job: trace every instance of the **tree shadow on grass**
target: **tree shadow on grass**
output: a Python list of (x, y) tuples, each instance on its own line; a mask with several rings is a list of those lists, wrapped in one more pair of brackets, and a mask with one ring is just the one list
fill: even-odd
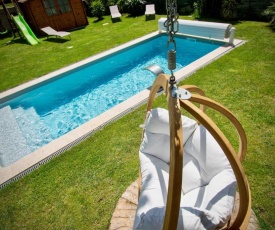
[(102, 21), (104, 18), (102, 17), (103, 18), (98, 18), (93, 21), (95, 23)]
[(116, 17), (118, 18), (113, 18), (111, 19), (112, 23), (115, 23), (123, 21), (120, 19), (122, 18)]
[(31, 45), (27, 42), (28, 41), (24, 39), (19, 37), (13, 38), (15, 37), (11, 37), (11, 40), (8, 41), (0, 45), (0, 47), (1, 47), (14, 44), (18, 44)]
[(275, 25), (269, 24), (265, 27), (269, 28), (272, 32), (275, 32)]

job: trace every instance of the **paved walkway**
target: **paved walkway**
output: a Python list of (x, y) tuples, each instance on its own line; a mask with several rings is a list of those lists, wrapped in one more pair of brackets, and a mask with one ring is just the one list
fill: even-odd
[[(115, 229), (124, 230), (128, 230), (132, 229), (138, 202), (138, 184), (137, 180), (131, 184), (122, 195), (118, 202), (115, 210), (112, 217), (111, 222), (109, 229), (110, 230), (117, 230)], [(252, 211), (249, 223), (247, 230), (259, 230), (260, 228), (255, 214), (252, 209)], [(237, 192), (237, 195), (234, 210), (232, 217), (233, 220), (238, 210), (238, 202), (239, 198)]]

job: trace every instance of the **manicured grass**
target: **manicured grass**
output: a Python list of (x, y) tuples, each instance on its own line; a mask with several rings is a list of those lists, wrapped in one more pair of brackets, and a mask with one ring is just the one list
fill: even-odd
[(90, 24), (86, 28), (74, 31), (71, 32), (71, 40), (67, 41), (65, 39), (61, 40), (52, 40), (52, 37), (48, 40), (44, 37), (40, 39), (42, 43), (32, 47), (20, 39), (15, 39), (13, 44), (4, 46), (5, 42), (10, 42), (11, 38), (2, 39), (0, 44), (1, 45), (1, 61), (0, 66), (1, 72), (0, 79), (1, 83), (0, 88), (0, 92), (16, 86), (22, 83), (41, 76), (55, 70), (86, 58), (134, 39), (157, 30), (157, 16), (156, 20), (145, 21), (144, 17), (130, 18), (125, 16), (122, 18), (122, 22), (112, 23), (110, 17), (106, 16), (106, 18), (100, 22), (94, 23), (95, 18), (89, 20)]
[[(107, 229), (112, 213), (119, 198), (124, 191), (138, 176), (138, 151), (141, 135), (139, 124), (143, 123), (145, 105), (107, 126), (83, 142), (18, 181), (7, 186), (0, 191), (0, 229)], [(274, 134), (275, 108), (274, 104), (275, 92), (275, 67), (274, 63), (275, 51), (275, 43), (274, 34), (267, 23), (253, 22), (239, 22), (235, 24), (237, 38), (247, 40), (247, 43), (200, 70), (182, 83), (194, 84), (202, 88), (209, 97), (221, 103), (233, 111), (244, 126), (248, 139), (248, 151), (244, 164), (244, 168), (251, 186), (252, 196), (252, 206), (260, 222), (262, 229), (275, 229), (275, 201), (274, 187), (275, 183)], [(157, 30), (157, 21), (145, 21), (144, 17), (128, 18), (124, 16), (121, 22), (112, 24), (108, 16), (99, 23), (93, 23), (90, 18), (90, 25), (84, 29), (72, 32), (72, 40), (64, 43), (56, 43), (42, 38), (42, 43), (33, 47), (18, 41), (11, 45), (1, 47), (0, 78), (0, 92), (42, 75), (133, 39)], [(219, 125), (230, 135), (230, 129), (217, 117)], [(165, 99), (161, 96), (156, 101), (156, 105), (165, 106)], [(12, 38), (0, 39), (1, 45)]]
[(275, 65), (274, 61), (275, 53), (275, 46), (274, 33), (265, 23), (253, 22), (241, 22), (235, 25), (238, 38), (247, 40), (247, 43), (221, 58), (205, 68), (200, 70), (184, 83), (197, 85), (204, 89), (209, 97), (221, 103), (234, 112), (243, 125), (247, 135), (248, 141), (248, 151), (244, 163), (244, 167), (251, 187), (252, 195), (252, 203), (253, 209), (257, 215), (263, 229), (275, 229), (275, 223), (274, 217), (275, 213), (274, 190), (275, 181), (274, 177), (275, 169), (275, 158), (274, 154), (275, 140), (275, 108), (274, 104), (275, 92), (274, 88), (275, 82)]

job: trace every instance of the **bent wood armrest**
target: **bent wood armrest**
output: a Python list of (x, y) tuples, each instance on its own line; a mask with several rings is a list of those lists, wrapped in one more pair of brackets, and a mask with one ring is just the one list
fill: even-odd
[[(225, 136), (213, 121), (204, 113), (191, 102), (193, 94), (190, 101), (184, 100), (180, 100), (180, 105), (188, 112), (201, 122), (201, 123), (211, 134), (219, 144), (229, 161), (234, 172), (237, 182), (239, 190), (240, 198), (240, 207), (237, 216), (235, 220), (229, 228), (232, 229), (246, 229), (250, 217), (251, 211), (251, 197), (249, 185), (242, 166), (237, 154), (236, 154), (234, 149), (228, 140)], [(203, 104), (207, 104), (207, 101), (211, 101), (218, 111), (225, 111), (224, 107), (210, 99), (201, 97), (199, 101)]]
[[(205, 96), (205, 94), (203, 90), (198, 87), (194, 85), (182, 85), (184, 86), (180, 86), (179, 88), (183, 88), (187, 90), (191, 93), (196, 93), (202, 96)], [(200, 104), (200, 108), (204, 113), (206, 108), (204, 105)]]
[(222, 105), (213, 100), (203, 96), (197, 95), (192, 95), (192, 96), (189, 100), (193, 102), (200, 103), (198, 104), (204, 105), (213, 109), (225, 116), (233, 125), (236, 129), (239, 137), (239, 144), (238, 157), (241, 162), (244, 160), (247, 148), (247, 140), (245, 132), (242, 126), (238, 120), (233, 114), (232, 112)]

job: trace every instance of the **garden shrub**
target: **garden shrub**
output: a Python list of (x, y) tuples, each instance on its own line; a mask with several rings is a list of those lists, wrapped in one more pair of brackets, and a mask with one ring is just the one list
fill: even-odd
[(120, 11), (121, 12), (126, 13), (127, 11), (126, 4), (127, 0), (118, 0), (116, 4), (117, 4)]
[(95, 0), (97, 1), (92, 2), (91, 9), (92, 15), (98, 18), (98, 20), (101, 20), (103, 17), (105, 12), (105, 8), (103, 4), (100, 0)]
[(144, 0), (127, 0), (125, 3), (125, 7), (127, 11), (127, 13), (128, 13), (132, 16), (136, 16), (143, 15), (145, 13), (145, 9), (146, 1)]
[(204, 0), (198, 0), (196, 1), (195, 1), (193, 5), (194, 9), (194, 13), (193, 14), (194, 18), (199, 19), (202, 17), (203, 1)]

